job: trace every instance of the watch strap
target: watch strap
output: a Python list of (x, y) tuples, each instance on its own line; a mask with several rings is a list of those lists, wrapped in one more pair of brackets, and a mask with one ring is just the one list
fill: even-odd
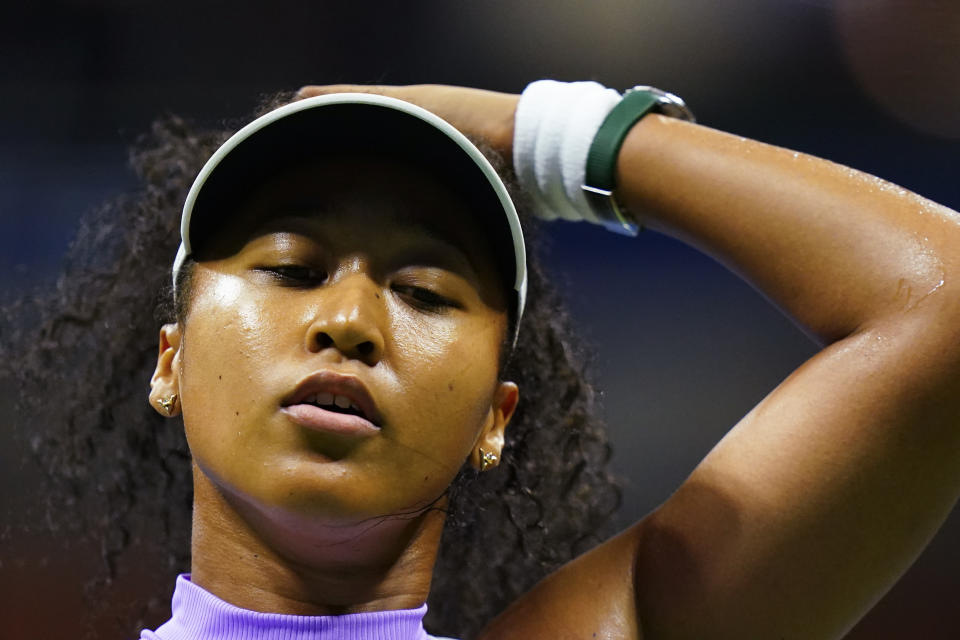
[(640, 229), (638, 223), (618, 205), (614, 196), (616, 163), (623, 141), (636, 122), (652, 111), (662, 112), (669, 116), (693, 121), (693, 115), (679, 97), (651, 87), (641, 86), (627, 91), (622, 99), (605, 118), (595, 136), (587, 155), (585, 179), (582, 189), (590, 206), (607, 229), (629, 235), (636, 235)]

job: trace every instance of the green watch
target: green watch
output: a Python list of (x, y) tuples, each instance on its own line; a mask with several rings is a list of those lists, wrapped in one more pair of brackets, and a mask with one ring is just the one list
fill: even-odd
[(668, 116), (693, 122), (695, 118), (683, 100), (676, 95), (648, 86), (636, 86), (626, 92), (621, 100), (607, 116), (597, 132), (589, 150), (586, 164), (585, 183), (582, 188), (590, 207), (607, 229), (619, 233), (634, 236), (639, 232), (639, 224), (618, 205), (614, 196), (616, 163), (619, 151), (627, 134), (636, 122), (649, 112), (658, 112)]

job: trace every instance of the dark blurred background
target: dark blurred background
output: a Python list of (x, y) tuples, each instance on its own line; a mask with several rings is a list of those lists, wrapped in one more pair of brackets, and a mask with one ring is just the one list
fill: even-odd
[[(135, 184), (126, 166), (127, 148), (155, 117), (170, 111), (210, 125), (248, 113), (261, 93), (318, 82), (453, 83), (517, 92), (535, 78), (594, 79), (620, 90), (642, 82), (682, 95), (706, 125), (825, 157), (877, 174), (954, 208), (960, 208), (956, 163), (960, 139), (960, 5), (952, 1), (824, 0), (511, 0), (399, 2), (144, 2), (136, 0), (78, 0), (17, 5), (0, 8), (0, 297), (34, 286), (49, 286), (81, 215)], [(706, 258), (653, 232), (632, 240), (573, 225), (559, 225), (550, 232), (560, 288), (591, 347), (615, 447), (614, 465), (628, 481), (621, 523), (638, 518), (664, 500), (724, 432), (816, 348), (799, 331), (747, 286)], [(70, 548), (36, 528), (20, 533), (35, 476), (25, 452), (0, 428), (0, 546), (0, 639), (68, 637), (83, 608), (81, 583), (95, 562), (96, 550)], [(956, 513), (907, 575), (848, 637), (855, 638), (957, 638), (960, 631), (960, 515)], [(166, 597), (173, 586), (151, 574), (148, 561), (124, 577), (121, 591), (131, 598)], [(0, 424), (11, 424), (10, 392), (0, 389)]]

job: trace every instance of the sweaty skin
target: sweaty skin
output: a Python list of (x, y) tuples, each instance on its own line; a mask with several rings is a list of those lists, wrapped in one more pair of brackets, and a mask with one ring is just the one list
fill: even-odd
[[(691, 638), (841, 638), (892, 585), (926, 546), (957, 500), (960, 486), (960, 221), (957, 213), (868, 175), (823, 160), (651, 114), (630, 130), (617, 163), (617, 198), (647, 226), (687, 242), (713, 256), (750, 282), (824, 344), (824, 349), (792, 374), (726, 435), (669, 500), (627, 531), (554, 573), (488, 626), (484, 638)], [(409, 100), (439, 114), (466, 133), (484, 137), (510, 159), (516, 95), (435, 85), (401, 87), (340, 85), (302, 88), (301, 97), (344, 91), (376, 92)]]
[[(482, 242), (479, 227), (458, 198), (428, 176), (400, 167), (358, 159), (289, 172), (259, 189), (210, 245), (199, 251), (186, 324), (164, 326), (151, 399), (178, 394), (194, 464), (195, 495), (191, 579), (226, 601), (251, 610), (316, 615), (417, 607), (425, 602), (443, 521), (444, 492), (466, 460), (479, 467), (479, 448), (500, 455), (504, 431), (519, 397), (516, 385), (498, 379), (500, 351), (508, 324), (504, 290)], [(331, 379), (356, 398), (363, 394), (370, 424), (358, 433), (337, 431), (339, 415), (298, 405), (298, 389), (314, 380), (321, 391), (340, 392)], [(321, 420), (304, 425), (288, 407), (292, 405)]]

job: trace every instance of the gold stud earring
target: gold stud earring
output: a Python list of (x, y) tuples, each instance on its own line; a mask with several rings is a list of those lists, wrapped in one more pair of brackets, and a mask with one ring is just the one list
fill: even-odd
[(479, 450), (481, 461), (480, 471), (483, 472), (487, 471), (490, 467), (495, 466), (498, 461), (498, 456), (491, 452), (485, 452), (481, 449)]
[(178, 397), (177, 394), (173, 394), (168, 398), (164, 399), (162, 398), (158, 400), (159, 405), (160, 404), (167, 416), (171, 416), (173, 412), (174, 407)]

